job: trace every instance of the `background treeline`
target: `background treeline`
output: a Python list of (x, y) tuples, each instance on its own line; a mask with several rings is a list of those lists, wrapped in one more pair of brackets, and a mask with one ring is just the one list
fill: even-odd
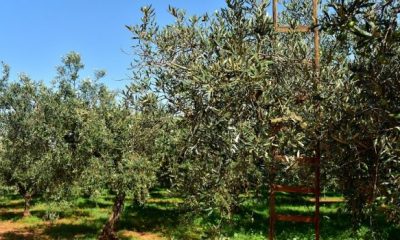
[[(93, 79), (81, 79), (78, 71), (84, 68), (79, 55), (72, 52), (64, 57), (53, 84), (49, 86), (33, 81), (23, 74), (18, 81), (8, 81), (9, 67), (4, 64), (0, 87), (0, 174), (3, 184), (14, 187), (26, 201), (25, 214), (29, 214), (29, 200), (36, 196), (57, 200), (104, 191), (115, 196), (113, 211), (101, 234), (101, 239), (114, 239), (115, 224), (123, 210), (125, 198), (134, 198), (134, 204), (142, 204), (152, 186), (161, 186), (186, 199), (183, 210), (189, 213), (221, 218), (220, 224), (227, 224), (246, 194), (257, 199), (266, 198), (269, 184), (271, 180), (291, 184), (306, 183), (308, 174), (293, 166), (290, 158), (274, 168), (280, 168), (284, 174), (273, 176), (269, 171), (276, 148), (286, 155), (314, 155), (317, 139), (321, 141), (323, 190), (344, 194), (355, 224), (368, 218), (373, 226), (375, 213), (384, 214), (388, 222), (400, 224), (400, 31), (398, 27), (400, 6), (398, 1), (332, 1), (322, 4), (322, 12), (318, 26), (321, 30), (321, 70), (316, 84), (312, 63), (313, 40), (311, 35), (296, 33), (279, 34), (274, 31), (271, 18), (268, 13), (269, 2), (253, 0), (228, 0), (226, 7), (211, 15), (187, 16), (183, 10), (170, 7), (169, 11), (176, 21), (162, 27), (157, 24), (152, 7), (142, 7), (142, 24), (127, 27), (132, 34), (134, 57), (132, 64), (132, 82), (120, 95), (112, 91), (98, 81), (106, 74), (102, 71), (96, 72)], [(303, 24), (312, 25), (310, 1), (287, 1), (280, 22), (292, 26)], [(284, 131), (276, 132), (276, 123), (284, 125)]]

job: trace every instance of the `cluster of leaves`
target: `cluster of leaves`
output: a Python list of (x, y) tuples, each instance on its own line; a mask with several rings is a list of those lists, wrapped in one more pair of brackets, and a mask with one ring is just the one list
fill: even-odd
[(330, 10), (326, 12), (323, 21), (324, 30), (336, 41), (335, 47), (346, 57), (347, 67), (344, 84), (348, 90), (342, 104), (342, 110), (336, 114), (329, 134), (332, 148), (336, 156), (331, 160), (336, 167), (342, 188), (349, 198), (350, 206), (356, 219), (362, 219), (361, 215), (367, 213), (371, 216), (371, 210), (377, 207), (382, 207), (387, 212), (390, 219), (399, 222), (400, 210), (399, 196), (400, 192), (400, 154), (399, 150), (400, 134), (400, 120), (398, 116), (400, 109), (400, 76), (398, 70), (400, 66), (400, 30), (398, 25), (400, 4), (398, 1), (331, 1), (328, 6)]

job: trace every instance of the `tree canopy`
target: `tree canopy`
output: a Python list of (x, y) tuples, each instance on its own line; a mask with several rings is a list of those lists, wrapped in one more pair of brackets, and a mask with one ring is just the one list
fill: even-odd
[[(312, 35), (298, 32), (279, 33), (275, 31), (268, 9), (270, 2), (265, 0), (226, 0), (226, 6), (213, 14), (189, 16), (183, 10), (172, 7), (168, 9), (175, 22), (161, 26), (157, 23), (154, 8), (142, 7), (142, 23), (127, 27), (132, 35), (134, 57), (132, 61), (132, 82), (121, 92), (112, 91), (99, 81), (107, 72), (97, 71), (92, 79), (79, 77), (84, 65), (79, 54), (72, 51), (63, 58), (52, 85), (34, 81), (22, 74), (17, 81), (9, 81), (10, 68), (3, 63), (0, 81), (0, 177), (2, 182), (17, 189), (25, 201), (25, 214), (29, 215), (29, 203), (32, 197), (41, 196), (50, 199), (64, 199), (74, 194), (92, 194), (104, 191), (113, 196), (113, 208), (99, 239), (116, 239), (115, 228), (128, 198), (135, 204), (143, 204), (153, 186), (164, 186), (185, 199), (184, 211), (225, 220), (230, 219), (246, 196), (263, 200), (272, 181), (288, 184), (307, 184), (309, 173), (295, 166), (293, 156), (312, 156), (321, 151), (322, 186), (324, 190), (343, 193), (355, 223), (369, 217), (372, 223), (375, 212), (383, 210), (388, 221), (400, 223), (400, 59), (399, 1), (323, 1), (318, 25), (314, 26), (310, 12), (311, 1), (287, 0), (280, 14), (279, 22), (294, 28), (298, 25), (308, 25), (320, 31), (320, 68), (318, 72), (313, 64), (314, 43)], [(278, 165), (273, 157), (278, 153), (288, 157)], [(279, 169), (279, 174), (270, 170)]]

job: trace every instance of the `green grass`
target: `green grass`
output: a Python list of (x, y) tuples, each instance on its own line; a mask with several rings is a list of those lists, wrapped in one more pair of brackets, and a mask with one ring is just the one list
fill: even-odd
[[(225, 239), (244, 240), (251, 240), (266, 239), (268, 232), (268, 201), (257, 201), (249, 197), (243, 196), (244, 203), (233, 216), (231, 220), (216, 225), (216, 219), (211, 217), (205, 218), (191, 215), (182, 211), (179, 206), (184, 201), (165, 190), (154, 190), (145, 205), (139, 206), (131, 204), (132, 200), (128, 200), (123, 214), (118, 224), (119, 236), (123, 239), (140, 239), (140, 234), (135, 235), (132, 233), (154, 233), (167, 239), (208, 239), (222, 235)], [(68, 204), (47, 204), (39, 199), (34, 200), (31, 211), (32, 217), (22, 218), (23, 201), (17, 195), (9, 194), (0, 198), (0, 224), (14, 224), (32, 235), (25, 235), (11, 232), (0, 235), (0, 239), (95, 239), (107, 219), (112, 205), (111, 196), (101, 196), (94, 199), (88, 198), (79, 198)], [(321, 239), (328, 240), (342, 240), (373, 239), (368, 224), (364, 224), (356, 231), (352, 231), (351, 218), (345, 211), (343, 203), (330, 203), (321, 205)], [(290, 239), (294, 240), (313, 239), (314, 229), (312, 224), (278, 222), (276, 230), (277, 239)], [(277, 197), (277, 212), (284, 214), (311, 215), (314, 209), (312, 204), (304, 199), (282, 194)], [(397, 239), (400, 234), (400, 229), (380, 219), (374, 228), (379, 229), (379, 235), (375, 239)], [(48, 220), (53, 218), (53, 222)]]

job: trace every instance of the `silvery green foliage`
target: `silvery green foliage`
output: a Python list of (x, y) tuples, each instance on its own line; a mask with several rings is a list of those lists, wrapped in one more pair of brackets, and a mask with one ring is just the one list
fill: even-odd
[(102, 121), (97, 121), (98, 117), (94, 111), (97, 101), (93, 91), (85, 81), (78, 82), (78, 72), (83, 66), (80, 61), (80, 56), (75, 53), (71, 53), (63, 59), (63, 65), (58, 68), (59, 72), (55, 85), (51, 89), (42, 83), (32, 81), (28, 76), (22, 74), (19, 80), (14, 82), (8, 81), (8, 67), (4, 68), (5, 73), (1, 83), (0, 108), (0, 123), (2, 127), (1, 138), (1, 143), (4, 147), (1, 156), (1, 167), (2, 177), (7, 184), (16, 187), (22, 195), (26, 194), (30, 196), (41, 195), (58, 198), (70, 193), (72, 183), (77, 179), (93, 158), (92, 152), (100, 138), (105, 137), (99, 133)]
[[(154, 91), (175, 116), (179, 133), (175, 132), (174, 137), (183, 139), (172, 143), (179, 147), (175, 161), (175, 185), (186, 197), (190, 206), (210, 211), (216, 210), (229, 216), (233, 206), (239, 204), (239, 195), (250, 190), (257, 190), (266, 185), (273, 146), (280, 148), (283, 153), (290, 155), (303, 154), (310, 155), (314, 154), (316, 121), (314, 105), (313, 65), (302, 63), (303, 58), (312, 56), (312, 40), (299, 34), (283, 35), (274, 33), (271, 20), (266, 11), (268, 5), (267, 1), (227, 1), (228, 6), (212, 15), (187, 17), (184, 11), (170, 7), (169, 11), (175, 19), (174, 23), (161, 28), (156, 24), (153, 8), (143, 7), (143, 24), (129, 27), (137, 44), (134, 50), (138, 57), (133, 64), (133, 68), (136, 72), (136, 80)], [(271, 123), (273, 119), (277, 122), (283, 122), (290, 127), (280, 134), (275, 134)]]
[(390, 219), (399, 222), (400, 210), (399, 194), (400, 166), (400, 120), (398, 116), (400, 109), (400, 77), (399, 73), (400, 59), (399, 1), (329, 1), (329, 9), (325, 13), (323, 25), (327, 33), (336, 40), (336, 46), (345, 50), (343, 54), (347, 59), (349, 69), (343, 84), (348, 90), (352, 89), (343, 100), (342, 111), (336, 113), (333, 117), (330, 138), (333, 147), (332, 151), (336, 156), (332, 160), (337, 169), (338, 176), (340, 183), (349, 199), (351, 209), (356, 219), (361, 220), (360, 214), (365, 213), (371, 216), (371, 210), (382, 209), (387, 213)]
[[(190, 205), (210, 210), (217, 209), (229, 215), (232, 206), (238, 203), (238, 196), (248, 190), (258, 189), (267, 183), (269, 172), (267, 167), (271, 162), (271, 153), (276, 149), (287, 155), (313, 155), (317, 139), (321, 139), (323, 182), (323, 188), (345, 191), (354, 214), (360, 213), (367, 199), (382, 199), (395, 208), (398, 197), (398, 118), (399, 106), (398, 91), (398, 18), (395, 12), (398, 7), (398, 1), (368, 3), (364, 1), (335, 2), (334, 11), (326, 11), (325, 21), (321, 22), (321, 70), (316, 82), (312, 64), (306, 64), (313, 56), (313, 36), (299, 33), (276, 34), (266, 10), (268, 3), (264, 1), (227, 1), (227, 7), (214, 14), (188, 17), (183, 10), (170, 7), (169, 11), (175, 19), (174, 23), (161, 27), (156, 24), (153, 8), (143, 7), (143, 24), (128, 27), (136, 44), (134, 48), (137, 58), (132, 65), (139, 82), (156, 93), (175, 116), (180, 134), (174, 133), (175, 155), (175, 184), (186, 196)], [(310, 3), (303, 1), (287, 1), (280, 22), (294, 26), (298, 24), (311, 24)], [(294, 183), (304, 179), (300, 172), (295, 170), (291, 175), (277, 175), (279, 181)], [(276, 133), (271, 122), (280, 123), (284, 126), (283, 131)], [(359, 21), (354, 29), (342, 17)], [(290, 160), (282, 166), (284, 171), (291, 164)], [(330, 5), (323, 5), (320, 9), (327, 9)], [(344, 37), (349, 33), (349, 42)]]
[(70, 158), (74, 161), (76, 175), (71, 176), (73, 181), (85, 192), (89, 194), (105, 190), (117, 195), (122, 194), (140, 201), (143, 201), (154, 181), (155, 166), (151, 160), (152, 147), (156, 138), (157, 128), (153, 125), (145, 111), (134, 111), (129, 104), (124, 104), (128, 101), (118, 101), (116, 92), (110, 91), (97, 80), (105, 76), (105, 71), (96, 71), (94, 80), (79, 78), (79, 72), (83, 67), (79, 54), (72, 52), (63, 59), (63, 65), (58, 68), (59, 75), (56, 80), (57, 95), (64, 108), (59, 111), (64, 130), (64, 139), (68, 142)]
[(44, 196), (57, 201), (64, 200), (82, 193), (90, 194), (105, 190), (118, 196), (126, 196), (142, 203), (147, 196), (148, 190), (154, 183), (157, 167), (155, 163), (157, 142), (162, 124), (163, 118), (158, 118), (163, 114), (154, 103), (154, 96), (142, 94), (138, 102), (128, 100), (128, 96), (122, 101), (117, 101), (117, 94), (109, 90), (97, 80), (105, 76), (105, 71), (96, 71), (94, 80), (80, 78), (79, 73), (84, 66), (78, 53), (71, 52), (62, 59), (62, 65), (57, 68), (58, 73), (51, 88), (47, 87), (42, 83), (35, 83), (23, 74), (17, 82), (8, 82), (8, 67), (4, 65), (4, 76), (1, 80), (0, 111), (1, 139), (0, 158), (0, 170), (2, 181), (9, 186), (15, 186), (21, 194), (29, 199), (36, 196)]
[(53, 118), (46, 113), (53, 113), (52, 96), (51, 91), (41, 83), (34, 83), (28, 76), (21, 74), (19, 81), (13, 82), (8, 82), (5, 78), (0, 98), (0, 125), (2, 126), (1, 137), (1, 143), (3, 147), (1, 154), (1, 174), (4, 181), (7, 185), (15, 186), (22, 195), (28, 194), (32, 195), (41, 193), (47, 189), (52, 175), (62, 166), (52, 161), (60, 149), (56, 146), (61, 141), (59, 131), (56, 125), (49, 119)]

